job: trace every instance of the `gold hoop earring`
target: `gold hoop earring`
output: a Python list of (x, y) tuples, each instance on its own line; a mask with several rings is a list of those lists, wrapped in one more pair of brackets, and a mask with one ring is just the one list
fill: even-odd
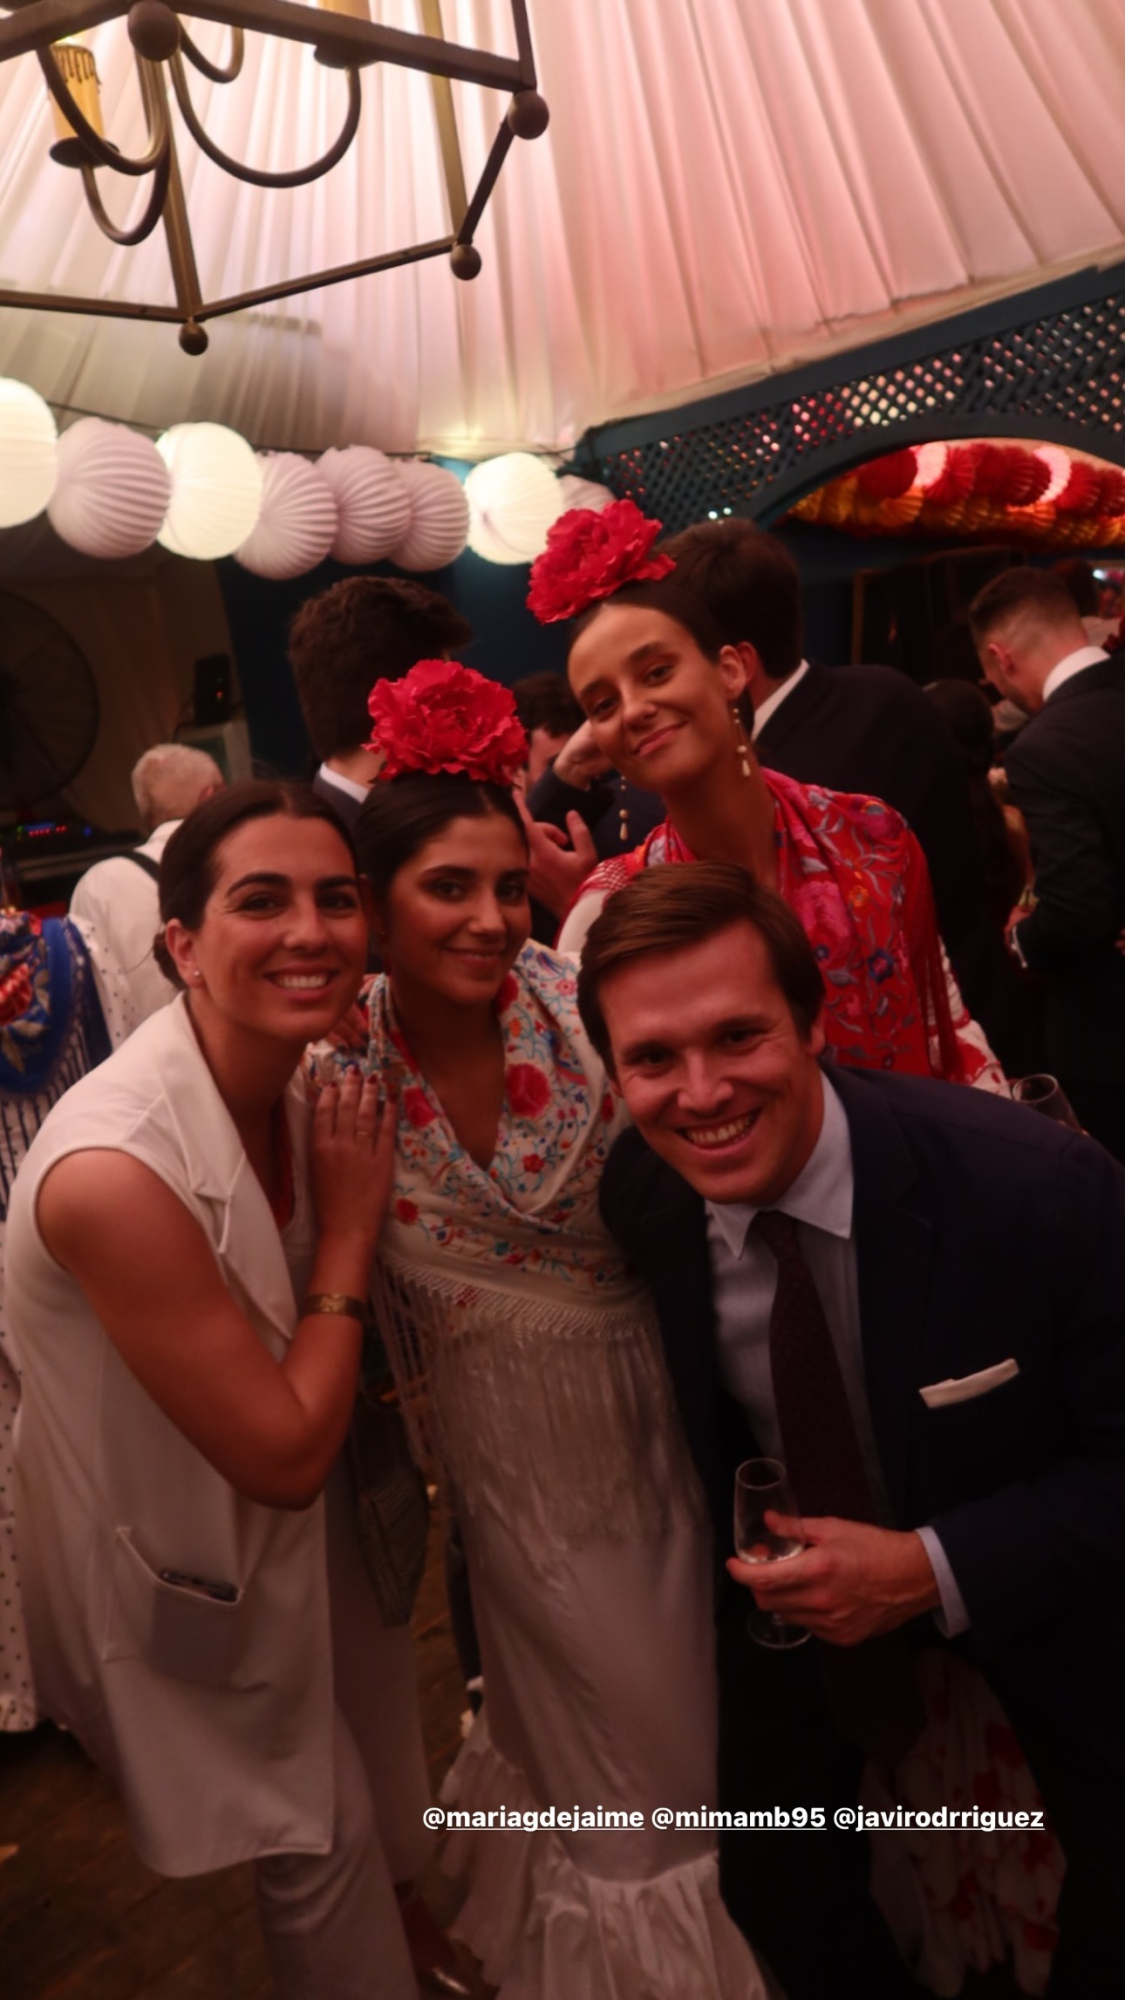
[(743, 778), (749, 780), (752, 775), (749, 757), (749, 750), (741, 718), (736, 704), (732, 702), (731, 713), (735, 744), (736, 755), (739, 759)]
[(627, 793), (627, 782), (623, 773), (619, 779), (619, 831), (621, 844), (625, 844), (629, 837), (629, 827)]

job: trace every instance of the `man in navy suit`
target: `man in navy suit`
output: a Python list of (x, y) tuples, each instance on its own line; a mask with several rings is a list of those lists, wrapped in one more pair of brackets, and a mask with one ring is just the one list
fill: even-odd
[[(721, 1807), (826, 1807), (824, 1831), (722, 1834), (722, 1891), (736, 1919), (774, 1965), (791, 2000), (825, 2000), (846, 1989), (872, 1999), (914, 1991), (869, 1896), (866, 1839), (832, 1824), (853, 1809), (864, 1750), (893, 1759), (921, 1722), (912, 1660), (920, 1644), (952, 1644), (985, 1672), (1019, 1736), (1068, 1860), (1051, 1994), (1057, 2000), (1107, 2000), (1125, 1986), (1125, 1710), (1125, 1175), (1096, 1143), (1012, 1103), (960, 1086), (824, 1065), (820, 974), (806, 938), (786, 905), (726, 863), (646, 870), (608, 903), (584, 945), (578, 1004), (635, 1121), (608, 1161), (601, 1201), (607, 1222), (652, 1288), (686, 1436), (711, 1502), (719, 1556), (730, 1553), (733, 1476), (738, 1461), (763, 1453), (788, 1463), (807, 1547), (776, 1564), (728, 1563), (718, 1602)], [(816, 1643), (769, 1652), (747, 1636), (747, 1590)]]
[(1125, 960), (1116, 945), (1125, 921), (1125, 656), (1090, 644), (1080, 615), (1061, 576), (1025, 566), (1002, 572), (980, 591), (970, 609), (970, 625), (985, 675), (1003, 695), (1015, 701), (1031, 718), (1009, 747), (1004, 760), (1013, 798), (1027, 821), (1035, 870), (1036, 907), (1010, 931), (1012, 949), (1024, 965), (1046, 981), (1045, 1056), (1085, 1126), (1120, 1160), (1125, 1162)]

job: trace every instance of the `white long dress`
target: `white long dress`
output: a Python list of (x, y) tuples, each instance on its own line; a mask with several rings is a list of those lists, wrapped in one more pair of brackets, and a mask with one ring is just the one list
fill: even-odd
[[(766, 1991), (750, 1950), (720, 1901), (713, 1831), (652, 1826), (657, 1808), (697, 1816), (715, 1807), (716, 1733), (711, 1540), (700, 1495), (682, 1439), (650, 1306), (599, 1222), (596, 1186), (620, 1117), (576, 1016), (571, 962), (527, 946), (497, 1002), (505, 1038), (506, 1092), (495, 1157), (486, 1172), (464, 1152), (411, 1058), (383, 979), (374, 989), (368, 1066), (396, 1082), (400, 1106), (395, 1196), (380, 1250), (375, 1303), (419, 1448), (439, 1461), (463, 1534), (483, 1663), (485, 1705), (445, 1785), (444, 1806), (477, 1822), (450, 1835), (447, 1864), (469, 1883), (458, 1927), (505, 2000), (761, 2000)], [(501, 1825), (504, 1815), (555, 1812), (556, 1825)], [(639, 1827), (605, 1824), (606, 1813), (641, 1815)]]

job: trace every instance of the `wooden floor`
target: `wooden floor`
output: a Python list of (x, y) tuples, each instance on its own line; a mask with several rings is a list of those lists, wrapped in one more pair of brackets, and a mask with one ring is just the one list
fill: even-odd
[[(249, 1865), (189, 1880), (167, 1881), (145, 1868), (130, 1851), (123, 1815), (111, 1788), (72, 1741), (46, 1725), (29, 1735), (0, 1735), (0, 1995), (3, 2000), (215, 2000), (268, 2000), (276, 1993), (267, 1968), (254, 1906)], [(432, 1780), (435, 1792), (459, 1746), (465, 1695), (450, 1633), (436, 1533), (415, 1619), (421, 1705)], [(453, 1916), (457, 1897), (436, 1862), (422, 1886), (427, 1900), (443, 1922)]]
[[(169, 1881), (155, 1875), (134, 1858), (114, 1793), (73, 1742), (46, 1725), (29, 1736), (0, 1735), (0, 2000), (271, 2000), (276, 1992), (267, 1969), (253, 1902), (251, 1871), (248, 1866), (188, 1880)], [(459, 1747), (465, 1696), (449, 1627), (437, 1529), (414, 1621), (422, 1715), (434, 1792)], [(456, 1891), (440, 1871), (440, 1852), (422, 1886), (428, 1904), (444, 1924), (456, 1912)], [(961, 2000), (1019, 2000), (1008, 1971), (998, 1967), (985, 1979), (967, 1981)], [(461, 1953), (461, 1970), (480, 2000), (489, 1993), (468, 1955)]]

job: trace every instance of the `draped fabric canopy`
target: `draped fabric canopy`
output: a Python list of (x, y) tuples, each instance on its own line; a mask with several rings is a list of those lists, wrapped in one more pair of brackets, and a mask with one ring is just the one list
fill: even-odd
[[(472, 456), (523, 446), (566, 449), (590, 424), (685, 400), (1087, 264), (1125, 254), (1125, 0), (638, 0), (529, 0), (540, 86), (553, 114), (545, 137), (513, 146), (477, 237), (484, 268), (474, 283), (457, 282), (444, 257), (211, 323), (211, 351), (200, 361), (181, 354), (173, 327), (8, 310), (0, 314), (0, 373), (18, 376), (63, 405), (157, 428), (190, 418), (229, 422), (258, 445), (304, 449), (354, 442)], [(234, 182), (203, 157), (173, 112), (204, 295), (232, 292), (447, 233), (450, 225), (428, 78), (384, 65), (363, 71), (364, 116), (353, 150), (328, 177), (301, 191), (268, 193)], [(162, 231), (133, 251), (111, 246), (88, 217), (77, 175), (50, 161), (51, 120), (39, 66), (29, 57), (0, 68), (0, 284), (173, 302)], [(242, 78), (224, 87), (191, 73), (192, 96), (210, 136), (236, 157), (276, 170), (324, 151), (344, 118), (344, 81), (297, 45), (251, 37)], [(83, 37), (96, 52), (107, 135), (132, 153), (144, 150), (145, 124), (124, 24), (118, 20)], [(514, 55), (510, 13), (501, 0), (441, 0), (447, 37)], [(505, 108), (499, 93), (452, 87), (470, 188)], [(102, 195), (117, 220), (139, 213), (144, 190), (103, 171)], [(417, 0), (371, 0), (376, 21), (420, 32)], [(225, 32), (200, 22), (191, 31), (212, 59), (224, 60)]]

